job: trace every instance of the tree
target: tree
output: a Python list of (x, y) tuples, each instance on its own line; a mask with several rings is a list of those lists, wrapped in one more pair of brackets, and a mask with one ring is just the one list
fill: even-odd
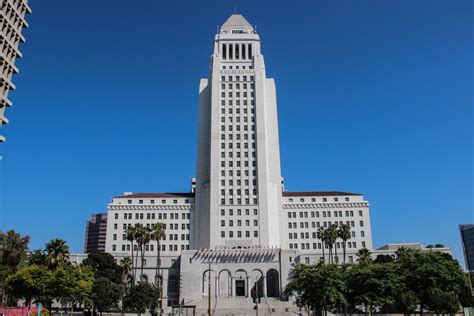
[(370, 312), (372, 314), (374, 308), (386, 308), (395, 303), (397, 290), (399, 289), (400, 278), (398, 276), (394, 263), (385, 263), (383, 264), (366, 264), (352, 265), (348, 271), (347, 285), (349, 289), (348, 294), (348, 299), (353, 306), (363, 304), (366, 309), (366, 313)]
[(346, 246), (347, 242), (351, 237), (351, 233), (349, 225), (343, 224), (342, 224), (339, 229), (338, 232), (338, 237), (342, 240), (343, 248), (343, 262), (345, 265), (346, 261)]
[(319, 227), (317, 231), (317, 238), (321, 241), (322, 245), (323, 261), (324, 263), (325, 261), (325, 248), (326, 236), (325, 229), (323, 227)]
[(138, 225), (137, 228), (136, 234), (136, 238), (141, 257), (141, 263), (140, 276), (144, 275), (143, 274), (145, 250), (146, 245), (150, 242), (151, 238), (151, 231), (149, 228), (145, 227), (142, 225)]
[(87, 258), (83, 261), (83, 265), (89, 266), (93, 273), (96, 279), (105, 278), (109, 280), (115, 284), (122, 284), (122, 270), (120, 266), (115, 262), (115, 260), (111, 254), (102, 252), (93, 252), (88, 254)]
[(5, 290), (6, 284), (6, 280), (8, 276), (14, 274), (26, 260), (28, 251), (29, 236), (22, 236), (13, 230), (10, 230), (4, 233), (0, 230), (0, 306), (3, 305), (7, 294)]
[(457, 311), (461, 305), (469, 304), (469, 300), (465, 300), (465, 295), (466, 291), (469, 287), (469, 282), (459, 263), (448, 254), (436, 251), (422, 252), (418, 250), (405, 250), (397, 251), (397, 257), (396, 262), (398, 266), (398, 273), (402, 278), (407, 291), (411, 292), (416, 299), (416, 301), (419, 306), (421, 316), (425, 310), (429, 310), (435, 313), (451, 313), (455, 310)]
[(67, 246), (65, 241), (61, 239), (53, 239), (45, 245), (46, 259), (47, 266), (53, 269), (69, 264), (69, 246)]
[(333, 250), (334, 248), (336, 258), (337, 256), (337, 248), (335, 247), (337, 238), (338, 238), (338, 229), (337, 225), (333, 224), (332, 224), (325, 230), (326, 234), (326, 241), (328, 245), (329, 249), (330, 257), (330, 262), (334, 264), (334, 259)]
[(334, 309), (343, 305), (346, 303), (345, 295), (346, 289), (346, 285), (341, 267), (335, 264), (326, 264), (321, 262), (315, 265), (300, 265), (293, 270), (293, 275), (285, 290), (285, 294), (292, 294), (297, 296), (297, 304), (301, 307), (305, 307), (311, 310), (316, 310), (317, 314), (321, 315), (329, 309)]
[(6, 281), (9, 292), (10, 295), (15, 298), (24, 300), (26, 305), (29, 307), (33, 301), (40, 302), (49, 307), (54, 295), (52, 292), (54, 277), (55, 279), (54, 272), (46, 267), (35, 265), (29, 265), (22, 268), (12, 275), (9, 276)]
[(134, 267), (135, 269), (134, 262), (134, 242), (135, 238), (136, 230), (135, 226), (128, 226), (125, 232), (127, 241), (129, 241), (131, 244), (131, 267), (133, 278), (133, 284), (135, 281), (135, 272)]
[(109, 311), (115, 308), (118, 308), (118, 303), (122, 296), (123, 288), (121, 284), (115, 284), (108, 279), (109, 278), (101, 277), (94, 281), (91, 291), (91, 300), (94, 307), (101, 313), (105, 311)]
[(157, 308), (155, 303), (159, 295), (159, 288), (146, 282), (140, 281), (129, 289), (124, 297), (123, 302), (123, 307), (125, 310), (141, 314), (146, 312), (148, 310), (152, 311), (153, 308)]
[(122, 282), (125, 286), (127, 282), (127, 280), (131, 272), (132, 262), (131, 258), (130, 257), (126, 257), (120, 260), (120, 266), (122, 273)]
[(391, 255), (385, 254), (379, 254), (373, 262), (374, 263), (384, 263), (393, 262), (394, 260), (394, 259)]
[(356, 255), (358, 257), (357, 261), (361, 264), (367, 264), (371, 262), (372, 260), (370, 251), (366, 248), (360, 248)]
[(161, 249), (160, 240), (161, 240), (166, 236), (165, 225), (164, 223), (159, 222), (154, 225), (154, 228), (152, 232), (152, 239), (156, 240), (157, 258), (156, 264), (155, 279), (155, 284), (159, 286), (161, 289), (160, 275), (161, 255)]

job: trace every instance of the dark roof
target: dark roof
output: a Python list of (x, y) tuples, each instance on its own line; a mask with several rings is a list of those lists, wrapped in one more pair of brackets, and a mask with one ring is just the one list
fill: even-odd
[(336, 191), (316, 191), (310, 192), (312, 191), (304, 192), (285, 192), (287, 191), (283, 192), (283, 196), (346, 196), (344, 195), (351, 196), (361, 196), (362, 194), (353, 193)]
[(126, 195), (116, 196), (113, 198), (169, 198), (178, 197), (176, 198), (185, 197), (194, 197), (194, 193), (193, 193), (187, 192), (189, 193), (138, 193)]

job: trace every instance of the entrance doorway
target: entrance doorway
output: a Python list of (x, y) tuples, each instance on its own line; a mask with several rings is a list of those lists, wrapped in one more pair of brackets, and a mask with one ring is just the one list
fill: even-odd
[(235, 281), (236, 289), (236, 296), (245, 296), (245, 280), (237, 280)]

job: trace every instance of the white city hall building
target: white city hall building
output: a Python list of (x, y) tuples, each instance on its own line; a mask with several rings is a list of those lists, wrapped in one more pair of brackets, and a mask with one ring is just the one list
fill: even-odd
[[(347, 262), (355, 261), (355, 253), (361, 248), (372, 249), (371, 227), (368, 203), (361, 194), (341, 192), (285, 192), (281, 170), (275, 81), (267, 76), (259, 35), (241, 14), (232, 14), (214, 37), (209, 77), (200, 80), (198, 146), (196, 176), (188, 193), (128, 193), (114, 198), (108, 206), (106, 241), (106, 251), (119, 258), (131, 255), (131, 244), (125, 237), (126, 227), (139, 223), (149, 227), (158, 222), (166, 223), (166, 237), (161, 242), (161, 264), (164, 289), (164, 307), (178, 304), (195, 305), (199, 311), (206, 312), (210, 292), (213, 312), (224, 314), (230, 310), (253, 311), (252, 297), (263, 296), (261, 309), (284, 313), (290, 303), (279, 300), (293, 268), (300, 263), (310, 264), (321, 260), (323, 252), (321, 241), (316, 237), (316, 229), (334, 224), (349, 224), (352, 237), (347, 243)], [(155, 283), (156, 242), (152, 241), (146, 248), (144, 279)], [(342, 261), (342, 240), (336, 240), (337, 260)]]

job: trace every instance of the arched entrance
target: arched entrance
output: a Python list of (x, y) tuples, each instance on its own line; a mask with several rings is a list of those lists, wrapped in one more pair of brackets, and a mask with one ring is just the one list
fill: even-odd
[(263, 297), (264, 295), (264, 281), (263, 272), (257, 269), (256, 269), (251, 272), (250, 283), (251, 281), (251, 296), (252, 298), (259, 297)]
[(232, 293), (232, 282), (231, 275), (230, 271), (226, 270), (222, 270), (219, 274), (218, 281), (218, 288), (219, 296), (222, 297), (231, 297)]
[(279, 282), (279, 275), (277, 271), (273, 269), (268, 270), (268, 271), (266, 275), (267, 289), (267, 297), (279, 297), (280, 295)]
[(247, 273), (243, 270), (237, 270), (234, 277), (235, 287), (235, 296), (247, 296)]
[(208, 296), (209, 292), (209, 275), (210, 277), (210, 283), (211, 287), (210, 292), (211, 292), (211, 296), (216, 296), (216, 275), (214, 271), (212, 270), (206, 270), (203, 275), (202, 284), (202, 292), (204, 296)]

